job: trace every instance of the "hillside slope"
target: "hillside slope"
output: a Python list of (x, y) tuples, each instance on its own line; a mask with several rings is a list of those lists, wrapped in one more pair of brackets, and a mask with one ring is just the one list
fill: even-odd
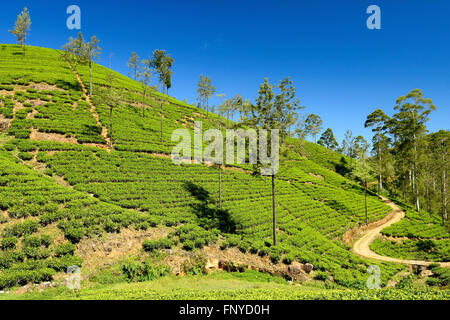
[[(232, 252), (232, 246), (251, 256), (259, 256), (268, 264), (312, 263), (315, 271), (309, 276), (332, 280), (341, 286), (364, 288), (367, 276), (367, 267), (376, 263), (381, 269), (382, 282), (385, 286), (389, 279), (404, 267), (396, 264), (366, 260), (354, 255), (341, 240), (345, 232), (362, 224), (365, 218), (363, 191), (335, 171), (346, 162), (345, 157), (305, 141), (306, 156), (295, 151), (296, 139), (289, 140), (291, 154), (284, 157), (277, 181), (278, 230), (280, 243), (279, 247), (271, 247), (272, 201), (270, 183), (263, 178), (249, 174), (238, 168), (224, 168), (222, 176), (222, 209), (218, 204), (218, 169), (206, 166), (187, 164), (175, 165), (168, 157), (174, 144), (170, 139), (173, 130), (179, 128), (193, 129), (193, 121), (202, 120), (204, 129), (226, 123), (224, 119), (153, 91), (145, 101), (148, 106), (142, 116), (142, 98), (138, 82), (117, 74), (118, 85), (124, 93), (125, 105), (113, 111), (113, 136), (109, 130), (109, 108), (103, 105), (92, 105), (76, 76), (88, 86), (88, 68), (81, 66), (70, 66), (56, 50), (29, 47), (25, 57), (17, 45), (0, 45), (0, 120), (7, 129), (0, 137), (0, 211), (0, 236), (2, 248), (0, 252), (0, 288), (33, 282), (46, 281), (69, 265), (88, 263), (77, 258), (83, 241), (126, 230), (134, 234), (144, 230), (162, 230), (173, 250), (181, 254), (207, 248), (220, 248), (225, 252)], [(374, 196), (368, 195), (368, 222), (380, 220), (391, 212), (391, 208)], [(109, 69), (94, 65), (94, 86), (103, 86)], [(114, 150), (108, 149), (107, 140), (113, 138)], [(129, 255), (117, 256), (117, 263)], [(162, 141), (160, 136), (161, 120), (163, 124)]]

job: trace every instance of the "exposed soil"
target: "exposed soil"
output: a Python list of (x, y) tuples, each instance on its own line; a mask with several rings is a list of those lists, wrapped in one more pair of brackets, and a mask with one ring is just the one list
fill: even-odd
[[(110, 140), (108, 136), (108, 130), (100, 121), (99, 116), (93, 103), (91, 102), (90, 97), (86, 88), (80, 76), (73, 66), (72, 66), (70, 62), (66, 60), (67, 63), (70, 69), (72, 70), (76, 77), (79, 83), (86, 98), (86, 102), (91, 106), (90, 110), (96, 120), (97, 125), (102, 127), (102, 129), (101, 136), (106, 140), (107, 144), (107, 146), (110, 146)], [(105, 148), (108, 150), (111, 148), (107, 147)]]
[(44, 140), (56, 142), (65, 143), (78, 144), (78, 142), (76, 138), (72, 137), (68, 137), (64, 135), (53, 133), (45, 133), (37, 131), (35, 128), (31, 128), (30, 140), (32, 140), (39, 141)]

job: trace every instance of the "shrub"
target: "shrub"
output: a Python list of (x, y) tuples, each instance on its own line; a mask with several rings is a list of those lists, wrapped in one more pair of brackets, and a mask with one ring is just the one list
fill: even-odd
[(280, 253), (275, 251), (276, 252), (271, 252), (270, 255), (270, 259), (274, 264), (278, 263), (281, 257), (281, 254)]
[(2, 250), (8, 250), (13, 249), (15, 248), (17, 243), (18, 243), (18, 238), (16, 237), (4, 237), (1, 242), (1, 246)]
[(77, 243), (84, 237), (85, 233), (83, 229), (79, 228), (69, 228), (65, 230), (64, 229), (65, 236), (69, 241), (76, 244)]
[(46, 260), (46, 263), (48, 267), (53, 269), (59, 272), (66, 272), (69, 266), (81, 266), (82, 260), (80, 257), (68, 255), (65, 255), (58, 258), (54, 257)]
[(18, 157), (24, 161), (28, 161), (34, 158), (33, 154), (28, 153), (24, 152), (23, 152), (19, 152)]
[(436, 247), (436, 243), (434, 241), (430, 240), (420, 240), (417, 242), (417, 246), (420, 251), (429, 252)]
[(45, 247), (49, 247), (52, 243), (52, 240), (50, 235), (44, 234), (42, 235), (41, 236), (41, 245)]
[(259, 256), (263, 257), (268, 255), (270, 251), (271, 250), (267, 247), (264, 247), (260, 249), (258, 253)]
[(196, 254), (189, 259), (184, 261), (182, 265), (182, 270), (187, 274), (192, 275), (196, 275), (207, 274), (206, 265), (207, 260), (204, 256), (200, 254)]
[(167, 238), (163, 238), (165, 239), (153, 240), (149, 240), (151, 239), (144, 240), (143, 245), (143, 247), (144, 251), (151, 252), (162, 249), (169, 249), (173, 246), (173, 241)]
[(39, 248), (41, 245), (41, 238), (37, 236), (28, 236), (23, 239), (22, 244), (24, 246), (35, 248)]
[(322, 281), (328, 280), (329, 279), (329, 275), (325, 272), (321, 271), (317, 271), (316, 276), (315, 274), (314, 279)]
[(191, 251), (194, 250), (195, 246), (195, 242), (191, 240), (186, 240), (183, 244), (183, 249), (187, 251)]
[(66, 243), (64, 244), (60, 244), (55, 247), (54, 252), (56, 257), (59, 257), (67, 255), (73, 255), (73, 254), (75, 250), (75, 246), (71, 243)]
[(140, 282), (152, 280), (168, 275), (171, 271), (171, 267), (161, 264), (153, 264), (149, 261), (142, 262), (142, 263), (131, 260), (124, 263), (120, 266), (120, 270), (122, 274), (128, 282)]
[(285, 255), (283, 259), (283, 263), (287, 264), (288, 265), (292, 263), (295, 259), (295, 256), (292, 254), (289, 254)]

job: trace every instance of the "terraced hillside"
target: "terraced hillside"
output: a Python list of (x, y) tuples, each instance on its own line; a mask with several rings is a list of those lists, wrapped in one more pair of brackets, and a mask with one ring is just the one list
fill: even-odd
[[(153, 91), (144, 101), (147, 107), (142, 117), (143, 97), (139, 92), (140, 84), (116, 73), (117, 85), (124, 93), (124, 105), (113, 111), (114, 134), (109, 133), (109, 108), (101, 104), (93, 105), (83, 90), (89, 83), (88, 69), (82, 66), (70, 66), (56, 50), (29, 47), (25, 56), (19, 46), (0, 44), (0, 119), (6, 129), (0, 136), (0, 234), (2, 250), (0, 254), (0, 289), (32, 282), (47, 281), (72, 264), (85, 265), (91, 257), (86, 253), (84, 261), (77, 257), (86, 241), (100, 239), (108, 234), (117, 234), (125, 230), (136, 233), (143, 230), (165, 230), (162, 239), (150, 238), (148, 244), (170, 248), (179, 255), (196, 250), (219, 249), (232, 260), (235, 247), (250, 257), (261, 259), (268, 265), (288, 265), (294, 262), (314, 264), (314, 271), (308, 276), (349, 287), (364, 288), (368, 276), (367, 267), (374, 264), (380, 266), (382, 284), (386, 285), (393, 275), (404, 269), (403, 265), (365, 260), (355, 255), (342, 241), (344, 232), (364, 224), (365, 218), (363, 190), (336, 172), (345, 167), (347, 159), (322, 147), (304, 142), (304, 154), (295, 148), (300, 142), (294, 139), (289, 140), (277, 180), (277, 193), (279, 246), (271, 247), (272, 209), (271, 184), (262, 177), (254, 176), (241, 168), (225, 167), (222, 174), (222, 203), (219, 207), (218, 169), (204, 165), (187, 164), (175, 165), (168, 156), (174, 144), (170, 139), (173, 130), (179, 128), (193, 129), (193, 121), (202, 120), (204, 128), (215, 127), (226, 120)], [(368, 195), (368, 222), (380, 221), (392, 210), (375, 196)], [(94, 65), (94, 88), (106, 85), (107, 68)], [(108, 146), (107, 139), (114, 139), (113, 151)], [(162, 117), (163, 123), (163, 143), (160, 134)], [(129, 256), (117, 256), (116, 263)]]

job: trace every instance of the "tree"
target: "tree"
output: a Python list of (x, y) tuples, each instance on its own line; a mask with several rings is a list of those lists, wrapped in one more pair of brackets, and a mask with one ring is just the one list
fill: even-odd
[(420, 212), (420, 186), (418, 182), (420, 178), (420, 174), (423, 169), (423, 152), (425, 149), (426, 122), (429, 121), (429, 116), (432, 111), (436, 110), (436, 106), (433, 104), (432, 100), (428, 98), (424, 98), (423, 93), (418, 89), (414, 89), (405, 96), (398, 97), (394, 109), (398, 111), (389, 122), (390, 131), (394, 138), (394, 144), (397, 149), (396, 157), (402, 160), (409, 169), (408, 174), (410, 178), (411, 193), (415, 199), (416, 212)]
[(134, 78), (136, 81), (138, 76), (139, 62), (139, 57), (136, 52), (133, 52), (130, 58), (128, 63), (128, 67), (134, 72)]
[(348, 157), (351, 158), (353, 157), (353, 154), (354, 138), (351, 130), (348, 129), (345, 133), (344, 139), (342, 142), (342, 153)]
[(367, 151), (369, 147), (368, 143), (364, 144), (362, 143), (357, 151), (357, 158), (352, 169), (352, 175), (359, 180), (362, 184), (364, 188), (365, 194), (365, 223), (367, 226), (368, 222), (367, 201), (367, 190), (368, 182), (373, 179), (372, 172), (368, 159)]
[(114, 74), (108, 73), (106, 76), (107, 87), (102, 87), (97, 90), (98, 91), (94, 99), (96, 104), (104, 104), (110, 108), (110, 113), (109, 117), (110, 123), (109, 127), (110, 143), (110, 148), (113, 148), (113, 110), (121, 105), (123, 98), (121, 93), (114, 85), (116, 80)]
[[(245, 104), (246, 110), (245, 124), (255, 128), (265, 129), (267, 130), (276, 129), (280, 130), (280, 139), (279, 143), (282, 144), (287, 135), (287, 131), (296, 115), (298, 110), (304, 108), (299, 105), (300, 101), (296, 97), (296, 90), (292, 82), (289, 78), (282, 80), (278, 86), (279, 93), (275, 95), (274, 91), (275, 85), (271, 85), (266, 77), (264, 82), (260, 87), (257, 98), (254, 104)], [(276, 200), (275, 177), (273, 170), (271, 174), (272, 180), (273, 236), (274, 245), (277, 246), (277, 239), (276, 226), (277, 222), (276, 211)], [(272, 157), (274, 151), (271, 150)]]
[(171, 77), (173, 73), (171, 70), (174, 60), (171, 56), (164, 51), (166, 50), (158, 50), (153, 51), (153, 56), (151, 60), (151, 65), (154, 69), (159, 75), (159, 80), (161, 84), (162, 88), (162, 93), (165, 94), (165, 88), (168, 95), (168, 90), (171, 88)]
[(316, 138), (317, 134), (319, 134), (322, 129), (322, 121), (320, 117), (320, 116), (313, 114), (309, 114), (306, 119), (305, 122), (305, 129), (306, 135), (310, 135), (313, 139), (316, 144)]
[(440, 182), (441, 214), (443, 221), (448, 221), (448, 190), (447, 186), (448, 182), (448, 173), (450, 153), (450, 132), (445, 130), (441, 130), (431, 134), (429, 138), (430, 140), (430, 146), (431, 156), (434, 166), (437, 170), (436, 171), (436, 180)]
[(338, 144), (334, 136), (332, 129), (328, 128), (322, 135), (318, 143), (323, 146), (324, 146), (331, 150), (336, 150), (336, 149), (338, 146)]
[(89, 43), (85, 41), (83, 36), (80, 31), (76, 39), (70, 37), (69, 42), (62, 47), (65, 51), (65, 56), (70, 59), (72, 59), (79, 63), (86, 65), (89, 65), (90, 77), (90, 85), (89, 96), (92, 96), (92, 63), (98, 59), (101, 53), (101, 49), (98, 45), (99, 41), (95, 35), (91, 37), (91, 41)]
[(363, 136), (359, 135), (353, 141), (352, 152), (351, 157), (354, 158), (359, 158), (359, 157), (362, 153), (367, 152), (367, 151), (370, 146), (369, 144)]
[(372, 131), (374, 135), (372, 139), (373, 149), (376, 159), (376, 168), (378, 179), (378, 188), (380, 192), (383, 188), (383, 183), (384, 177), (388, 176), (392, 172), (392, 168), (391, 163), (392, 163), (391, 156), (389, 150), (390, 144), (390, 140), (388, 136), (388, 129), (389, 123), (391, 119), (380, 109), (378, 109), (368, 115), (364, 127), (372, 127)]
[(219, 107), (219, 112), (221, 116), (227, 115), (226, 116), (228, 124), (229, 126), (230, 124), (230, 117), (232, 121), (233, 119), (234, 121), (234, 116), (235, 112), (240, 111), (244, 102), (242, 96), (240, 95), (235, 95), (235, 97), (225, 100)]
[(26, 6), (21, 13), (17, 16), (17, 20), (16, 20), (14, 29), (13, 30), (9, 30), (9, 32), (16, 36), (19, 43), (23, 48), (25, 54), (26, 48), (26, 38), (31, 26), (31, 20), (29, 12)]
[(143, 106), (142, 107), (142, 116), (144, 119), (145, 113), (146, 102), (145, 104), (146, 93), (149, 91), (149, 87), (151, 83), (152, 75), (151, 64), (151, 60), (149, 59), (147, 60), (142, 60), (142, 65), (138, 66), (137, 77), (140, 83), (141, 83), (143, 99), (142, 102)]
[(209, 109), (209, 99), (215, 94), (216, 90), (216, 89), (213, 85), (212, 87), (212, 82), (210, 78), (207, 76), (200, 75), (200, 79), (198, 83), (197, 94), (198, 92), (198, 97), (197, 99), (202, 107), (206, 110), (208, 115)]

